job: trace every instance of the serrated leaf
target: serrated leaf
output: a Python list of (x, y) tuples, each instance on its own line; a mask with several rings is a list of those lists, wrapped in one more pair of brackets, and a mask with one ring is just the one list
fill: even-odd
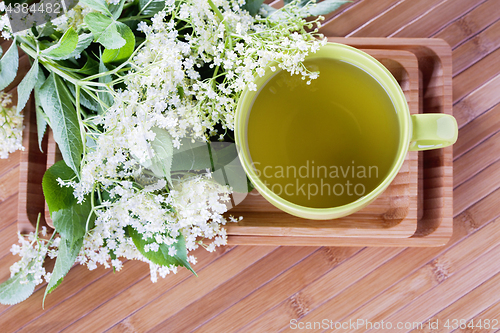
[(329, 0), (325, 0), (316, 4), (309, 6), (306, 13), (303, 15), (304, 17), (311, 16), (325, 15), (330, 13), (337, 9), (346, 3), (351, 2), (352, 1), (345, 1)]
[(175, 149), (172, 162), (171, 172), (178, 171), (203, 170), (212, 168), (209, 148), (205, 142), (191, 142), (192, 139), (186, 138), (181, 140), (181, 145), (179, 149)]
[(252, 16), (254, 16), (258, 13), (260, 8), (264, 1), (262, 0), (246, 0), (244, 5), (243, 8), (244, 9), (248, 11)]
[(40, 52), (45, 56), (49, 57), (53, 59), (64, 59), (70, 55), (75, 49), (78, 43), (78, 35), (72, 26), (68, 28), (68, 29), (57, 43), (46, 49)]
[(165, 0), (139, 0), (139, 6), (141, 15), (149, 16), (153, 16), (165, 8)]
[(11, 305), (17, 304), (25, 300), (32, 295), (36, 286), (36, 282), (29, 278), (27, 284), (22, 284), (20, 283), (22, 279), (20, 272), (19, 272), (0, 285), (0, 304)]
[(167, 130), (160, 128), (156, 127), (152, 127), (151, 130), (156, 134), (155, 138), (151, 144), (152, 151), (148, 153), (150, 154), (150, 159), (141, 164), (153, 172), (155, 176), (161, 178), (166, 178), (171, 184), (171, 171), (173, 152), (173, 145), (171, 137)]
[(16, 76), (19, 64), (19, 58), (17, 45), (15, 40), (13, 40), (11, 45), (0, 61), (0, 90), (4, 90), (11, 83), (12, 83)]
[[(213, 142), (211, 145), (212, 151), (212, 155), (217, 157), (214, 163), (215, 166), (212, 178), (220, 184), (230, 186), (234, 192), (241, 193), (248, 193), (249, 189), (247, 177), (243, 167), (238, 157), (238, 153), (236, 145), (234, 143), (222, 142)], [(240, 195), (240, 201), (242, 200)]]
[(42, 69), (39, 67), (37, 78), (34, 89), (35, 99), (35, 105), (37, 125), (37, 132), (39, 148), (42, 153), (43, 151), (41, 144), (47, 127), (46, 116), (42, 108), (39, 94), (39, 90), (45, 81), (46, 79)]
[(118, 49), (124, 46), (126, 43), (125, 39), (122, 37), (118, 31), (117, 24), (118, 22), (102, 14), (93, 12), (88, 14), (84, 17), (84, 21), (87, 25), (89, 29), (92, 33), (96, 41), (103, 45), (107, 49)]
[(109, 16), (112, 16), (112, 14), (108, 8), (108, 6), (105, 0), (80, 0), (80, 2), (86, 5), (91, 8)]
[(214, 160), (214, 169), (218, 169), (227, 165), (231, 163), (238, 158), (238, 153), (237, 148), (235, 143), (229, 142), (212, 142), (210, 145), (213, 156), (217, 156)]
[(56, 179), (60, 178), (66, 181), (74, 179), (76, 176), (73, 170), (67, 166), (64, 161), (58, 161), (48, 169), (43, 176), (42, 185), (45, 200), (49, 208), (50, 214), (65, 208), (69, 208), (74, 205), (77, 201), (73, 193), (74, 191), (72, 187), (61, 187)]
[(40, 151), (43, 152), (42, 145), (43, 138), (45, 134), (47, 126), (47, 123), (45, 118), (46, 116), (41, 106), (37, 105), (35, 107), (36, 115), (37, 127), (37, 131), (38, 143)]
[(87, 56), (87, 60), (84, 66), (81, 68), (75, 71), (75, 72), (86, 75), (90, 76), (91, 75), (98, 74), (99, 72), (99, 63), (90, 56)]
[(135, 37), (131, 29), (126, 25), (122, 23), (118, 22), (117, 25), (118, 31), (122, 37), (127, 41), (124, 46), (118, 49), (105, 49), (102, 55), (102, 59), (104, 63), (119, 62), (125, 61), (131, 56), (134, 51), (135, 47)]
[(76, 259), (81, 248), (83, 244), (83, 238), (79, 238), (78, 240), (74, 241), (69, 241), (63, 237), (61, 237), (57, 258), (52, 273), (51, 277), (47, 286), (45, 290), (43, 301), (44, 302), (46, 295), (53, 291), (56, 287), (60, 285), (63, 279), (75, 263)]
[[(97, 112), (100, 110), (100, 106), (98, 102), (85, 91), (85, 90), (81, 89), (80, 92), (80, 104), (90, 110)], [(74, 99), (76, 100), (76, 93), (75, 86), (71, 83), (68, 82), (67, 86), (71, 93)]]
[[(296, 4), (300, 7), (303, 7), (305, 5), (312, 0), (301, 0)], [(286, 5), (295, 1), (296, 0), (283, 0), (284, 4)]]
[(287, 16), (281, 11), (279, 11), (276, 9), (266, 4), (262, 4), (259, 11), (259, 15), (263, 17), (269, 17), (270, 20), (273, 21), (287, 20)]
[(23, 110), (37, 81), (39, 68), (38, 59), (35, 59), (34, 63), (26, 75), (23, 79), (19, 84), (17, 88), (18, 96), (17, 110), (19, 111)]
[(78, 41), (76, 47), (71, 53), (66, 56), (59, 58), (53, 58), (56, 60), (62, 60), (72, 58), (80, 54), (90, 45), (93, 40), (94, 36), (90, 33), (86, 33), (88, 34), (82, 34), (78, 36)]
[(109, 6), (109, 10), (111, 13), (113, 18), (116, 20), (119, 18), (123, 10), (125, 0), (120, 0), (120, 1), (117, 5), (111, 4)]
[(42, 107), (49, 119), (54, 134), (54, 138), (58, 145), (64, 160), (69, 167), (74, 170), (76, 174), (79, 174), (80, 163), (83, 150), (83, 144), (77, 115), (71, 100), (71, 95), (61, 78), (52, 72), (39, 91)]
[(176, 250), (176, 256), (168, 256), (168, 246), (164, 244), (159, 244), (159, 251), (145, 251), (145, 246), (156, 242), (153, 238), (144, 239), (141, 234), (137, 230), (130, 226), (128, 226), (127, 230), (135, 245), (141, 254), (142, 254), (153, 263), (163, 266), (168, 266), (172, 265), (177, 266), (183, 266), (190, 270), (193, 274), (197, 275), (191, 267), (187, 260), (187, 252), (184, 237), (181, 233), (177, 238), (177, 242), (172, 245)]
[[(113, 96), (108, 92), (98, 92), (98, 96), (101, 101), (106, 105), (109, 107), (113, 104), (114, 100)], [(108, 83), (112, 81), (112, 77), (109, 75), (105, 75), (98, 78), (99, 83)], [(104, 64), (102, 60), (102, 55), (100, 58), (99, 69), (99, 73), (104, 73), (108, 71), (108, 69)], [(101, 114), (105, 111), (100, 104)]]
[(55, 25), (53, 25), (51, 21), (48, 21), (41, 29), (39, 32), (39, 34), (38, 38), (49, 36), (56, 32), (56, 28)]
[[(86, 232), (87, 221), (89, 221), (89, 231), (93, 226), (95, 218), (95, 214), (92, 213), (92, 207), (89, 196), (86, 196), (85, 201), (80, 204), (76, 202), (72, 205), (66, 208), (51, 212), (51, 217), (53, 221), (56, 231), (69, 242), (76, 242), (79, 238), (83, 238)], [(93, 214), (92, 215), (89, 220), (89, 214)]]

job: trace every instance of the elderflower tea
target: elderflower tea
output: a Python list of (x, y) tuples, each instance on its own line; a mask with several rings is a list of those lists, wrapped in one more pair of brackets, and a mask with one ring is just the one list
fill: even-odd
[(365, 71), (347, 62), (324, 58), (316, 58), (303, 62), (307, 69), (313, 72), (319, 71), (319, 77), (311, 81), (303, 80), (300, 75), (291, 75), (284, 71), (279, 71), (261, 88), (253, 102), (248, 120), (247, 131), (248, 149), (256, 172), (261, 181), (273, 192), (287, 201), (303, 206), (315, 208), (327, 208), (340, 206), (353, 202), (374, 190), (386, 178), (396, 159), (400, 135), (396, 110), (390, 98), (378, 81)]

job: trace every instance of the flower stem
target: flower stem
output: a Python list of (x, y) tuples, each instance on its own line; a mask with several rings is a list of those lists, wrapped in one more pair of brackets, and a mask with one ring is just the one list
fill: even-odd
[(219, 9), (215, 5), (212, 0), (207, 0), (209, 5), (219, 19), (224, 25), (226, 29), (227, 36), (230, 48), (231, 50), (232, 48), (232, 42), (230, 28)]

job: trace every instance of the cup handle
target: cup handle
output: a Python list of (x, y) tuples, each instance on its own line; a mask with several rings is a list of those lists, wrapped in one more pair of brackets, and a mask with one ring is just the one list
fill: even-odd
[(458, 126), (456, 120), (453, 116), (446, 114), (431, 114), (417, 114), (411, 115), (411, 117), (413, 132), (409, 148), (410, 151), (417, 151), (448, 147), (456, 142), (458, 135)]

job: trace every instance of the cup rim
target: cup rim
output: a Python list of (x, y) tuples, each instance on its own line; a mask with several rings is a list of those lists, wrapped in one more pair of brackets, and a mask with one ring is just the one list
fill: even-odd
[(384, 89), (391, 99), (398, 117), (399, 131), (399, 146), (392, 166), (389, 172), (379, 185), (369, 193), (352, 202), (340, 206), (323, 208), (308, 207), (296, 204), (284, 199), (276, 194), (263, 183), (257, 175), (252, 165), (247, 138), (247, 129), (249, 114), (255, 98), (261, 89), (279, 70), (274, 72), (269, 69), (272, 64), (267, 67), (264, 76), (256, 77), (257, 91), (250, 91), (246, 86), (241, 95), (236, 109), (235, 122), (235, 139), (239, 157), (242, 165), (251, 182), (262, 196), (272, 204), (290, 214), (304, 218), (321, 219), (327, 219), (336, 218), (348, 215), (366, 206), (381, 194), (393, 180), (399, 171), (405, 159), (411, 136), (410, 116), (409, 107), (400, 85), (386, 67), (370, 55), (356, 48), (343, 44), (329, 42), (314, 53), (308, 55), (305, 59), (326, 58), (344, 61), (363, 70), (373, 77)]

